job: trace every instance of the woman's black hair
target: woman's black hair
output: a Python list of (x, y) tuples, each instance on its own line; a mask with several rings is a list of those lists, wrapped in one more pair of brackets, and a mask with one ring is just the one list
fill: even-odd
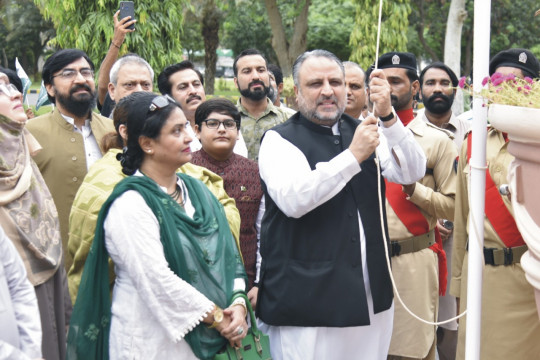
[(135, 92), (125, 97), (118, 102), (114, 111), (115, 123), (122, 123), (127, 124), (127, 145), (124, 149), (122, 154), (118, 157), (122, 165), (122, 170), (125, 175), (132, 175), (140, 167), (145, 155), (139, 144), (139, 139), (142, 135), (153, 140), (159, 137), (161, 130), (172, 112), (176, 108), (180, 108), (180, 105), (169, 98), (169, 102), (165, 107), (157, 108), (153, 111), (149, 110), (153, 100), (162, 95), (158, 95), (147, 92)]

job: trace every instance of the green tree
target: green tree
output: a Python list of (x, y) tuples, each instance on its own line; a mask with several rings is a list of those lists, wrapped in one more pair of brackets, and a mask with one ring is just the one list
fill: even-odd
[(42, 16), (32, 0), (7, 0), (2, 2), (2, 7), (0, 11), (0, 48), (2, 49), (3, 65), (6, 67), (10, 66), (14, 69), (14, 60), (16, 56), (25, 70), (30, 76), (37, 73), (38, 59), (42, 53), (45, 44), (55, 33), (53, 25), (50, 21), (46, 21)]
[[(356, 6), (355, 25), (350, 37), (350, 44), (353, 50), (351, 56), (351, 60), (357, 62), (365, 68), (369, 67), (374, 62), (376, 53), (377, 31), (379, 7), (379, 1), (373, 0), (353, 0)], [(410, 0), (383, 1), (382, 19), (380, 40), (379, 55), (389, 51), (407, 51), (407, 31), (409, 24), (408, 17), (411, 11)]]
[(292, 73), (292, 66), (297, 57), (305, 51), (307, 46), (308, 14), (311, 0), (284, 0), (278, 3), (278, 0), (264, 0), (267, 11), (268, 19), (272, 32), (272, 46), (277, 56), (279, 64), (285, 77)]
[(184, 18), (185, 19), (182, 30), (180, 33), (180, 39), (183, 49), (187, 52), (189, 60), (194, 61), (195, 59), (195, 53), (204, 50), (204, 41), (201, 32), (201, 28), (200, 23), (192, 14), (191, 10), (188, 9), (185, 13)]
[[(68, 48), (72, 47), (84, 50), (97, 65), (104, 58), (113, 35), (113, 15), (118, 9), (118, 0), (110, 0), (87, 1), (79, 0), (34, 0), (46, 19), (51, 19), (58, 31), (56, 37), (50, 41), (51, 45), (61, 48)], [(133, 52), (138, 54), (147, 60), (156, 71), (163, 69), (166, 65), (177, 62), (181, 58), (182, 52), (179, 33), (183, 23), (183, 9), (190, 4), (185, 0), (163, 0), (159, 1), (147, 0), (137, 0), (135, 4), (136, 31), (128, 35), (121, 50), (122, 53)]]
[(204, 43), (205, 81), (204, 87), (207, 94), (213, 94), (217, 59), (217, 51), (219, 44), (219, 35), (220, 29), (223, 23), (228, 4), (226, 0), (221, 1), (217, 0), (200, 0), (195, 2), (195, 7), (194, 14), (200, 23), (201, 32)]
[(257, 0), (252, 2), (243, 2), (233, 3), (230, 11), (224, 24), (224, 34), (222, 43), (224, 47), (231, 49), (235, 55), (248, 48), (255, 48), (262, 52), (267, 58), (270, 63), (277, 63), (277, 57), (271, 43), (272, 33), (267, 17), (265, 5), (261, 0)]
[(307, 50), (320, 49), (324, 49), (332, 52), (342, 60), (348, 60), (351, 53), (351, 47), (349, 43), (349, 39), (354, 23), (354, 15), (355, 7), (352, 0), (337, 0), (333, 2), (329, 2), (325, 0), (313, 0), (309, 12), (308, 22), (309, 26), (307, 34)]

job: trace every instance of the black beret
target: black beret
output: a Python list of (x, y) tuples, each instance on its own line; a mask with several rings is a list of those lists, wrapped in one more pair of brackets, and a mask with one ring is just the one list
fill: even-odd
[(519, 48), (513, 48), (507, 50), (501, 51), (492, 58), (489, 65), (489, 72), (490, 76), (494, 74), (497, 68), (505, 66), (508, 67), (518, 68), (522, 70), (525, 76), (528, 76), (532, 78), (539, 78), (540, 64), (538, 60), (530, 50)]
[(411, 53), (405, 52), (388, 52), (379, 57), (378, 62), (378, 69), (393, 68), (402, 68), (410, 70), (417, 72), (417, 64), (415, 55)]

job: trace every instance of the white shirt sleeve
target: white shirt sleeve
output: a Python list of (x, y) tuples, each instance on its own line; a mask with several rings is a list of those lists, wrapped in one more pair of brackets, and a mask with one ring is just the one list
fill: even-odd
[[(19, 350), (24, 354), (32, 358), (41, 358), (42, 333), (41, 324), (41, 320), (34, 288), (27, 278), (27, 274), (22, 260), (12, 242), (0, 228), (0, 266), (2, 266), (0, 273), (0, 281), (5, 280), (7, 284), (8, 294), (17, 323), (19, 343)], [(15, 351), (6, 343), (0, 346), (1, 352)], [(2, 309), (2, 304), (0, 304), (0, 312)]]
[(261, 177), (266, 184), (269, 194), (283, 213), (289, 217), (298, 218), (324, 203), (339, 193), (353, 176), (360, 172), (360, 166), (351, 152), (347, 149), (328, 162), (317, 163), (315, 171), (311, 169), (307, 160), (302, 152), (288, 141), (282, 138), (277, 132), (271, 130), (266, 133), (261, 145), (259, 153), (259, 165)]
[(379, 127), (380, 135), (380, 143), (376, 150), (379, 157), (383, 176), (390, 181), (400, 184), (411, 184), (424, 177), (426, 166), (426, 158), (423, 150), (414, 137), (411, 131), (403, 126), (399, 120), (389, 128), (383, 127)]
[[(259, 153), (259, 165), (261, 177), (267, 187), (269, 195), (284, 214), (290, 217), (299, 218), (332, 198), (342, 190), (355, 174), (360, 172), (361, 168), (353, 154), (347, 149), (329, 161), (316, 164), (316, 168), (312, 170), (304, 154), (294, 145), (280, 136), (277, 132), (271, 130), (266, 133), (261, 145)], [(422, 149), (415, 140), (411, 132), (398, 121), (391, 128), (381, 128), (381, 143), (377, 149), (380, 158), (382, 174), (391, 181), (402, 184), (408, 184), (413, 183), (424, 176), (426, 159)], [(395, 158), (399, 159), (399, 165)]]

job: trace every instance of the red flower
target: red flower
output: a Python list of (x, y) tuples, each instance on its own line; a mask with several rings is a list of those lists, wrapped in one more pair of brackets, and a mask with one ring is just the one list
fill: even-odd
[(459, 81), (458, 85), (462, 90), (465, 86), (466, 80), (466, 77), (464, 76), (462, 77), (461, 77)]
[(488, 77), (490, 76), (486, 76), (482, 81), (482, 86), (485, 86), (488, 82), (490, 78)]

